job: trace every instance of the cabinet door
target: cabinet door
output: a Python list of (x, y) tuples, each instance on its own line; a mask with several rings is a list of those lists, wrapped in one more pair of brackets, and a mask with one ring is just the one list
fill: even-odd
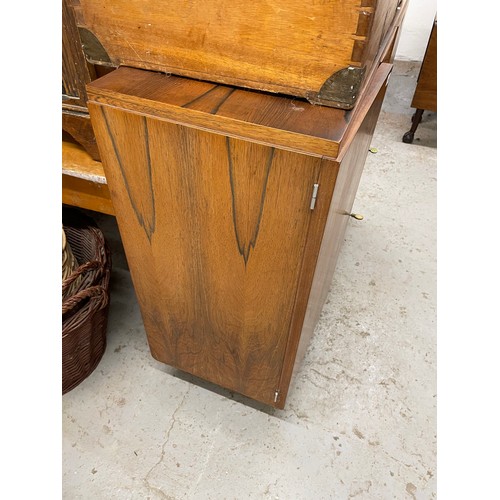
[[(152, 353), (156, 359), (222, 386), (267, 403), (274, 404), (296, 301), (302, 293), (307, 301), (308, 288), (298, 287), (310, 227), (318, 212), (311, 209), (311, 196), (323, 165), (322, 159), (285, 151), (91, 103), (90, 109), (119, 226)], [(315, 230), (314, 241), (317, 246), (322, 236)]]

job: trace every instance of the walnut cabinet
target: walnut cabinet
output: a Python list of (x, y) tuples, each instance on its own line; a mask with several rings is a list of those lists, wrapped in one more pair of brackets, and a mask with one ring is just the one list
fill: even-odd
[(269, 405), (283, 409), (292, 376), (312, 334), (327, 293), (385, 91), (392, 64), (382, 63), (353, 111), (311, 105), (307, 101), (133, 68), (123, 67), (87, 85), (88, 105), (152, 355), (158, 360)]

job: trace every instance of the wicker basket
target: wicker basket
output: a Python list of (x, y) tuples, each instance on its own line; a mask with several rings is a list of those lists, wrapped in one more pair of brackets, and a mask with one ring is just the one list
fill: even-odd
[(109, 302), (109, 284), (111, 268), (110, 253), (103, 234), (90, 218), (74, 211), (63, 213), (63, 225), (67, 240), (79, 265), (71, 275), (63, 281), (63, 294), (71, 289), (72, 293), (63, 299), (62, 308), (62, 393), (64, 394), (75, 387), (91, 374), (103, 356), (106, 346), (106, 336)]
[[(63, 227), (62, 232), (62, 280), (63, 282), (75, 271), (78, 266), (78, 262), (74, 256), (70, 245), (67, 241), (66, 235)], [(62, 296), (63, 299), (69, 296), (74, 294), (80, 283), (81, 279), (80, 278), (73, 281), (70, 286), (66, 287), (63, 291)]]

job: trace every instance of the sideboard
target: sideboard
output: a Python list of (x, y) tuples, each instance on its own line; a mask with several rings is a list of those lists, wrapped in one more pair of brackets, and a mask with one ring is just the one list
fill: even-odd
[[(343, 3), (336, 0), (318, 3), (317, 9), (334, 6), (327, 24), (341, 28), (350, 60), (337, 59), (327, 52), (332, 69), (340, 60), (349, 74), (311, 91), (301, 67), (290, 67), (288, 73), (305, 84), (299, 92), (282, 84), (275, 67), (290, 59), (290, 50), (307, 60), (307, 43), (303, 55), (297, 47), (284, 47), (284, 38), (275, 47), (260, 47), (264, 52), (285, 50), (275, 61), (266, 58), (251, 80), (231, 58), (244, 57), (229, 46), (245, 41), (247, 21), (242, 16), (235, 18), (241, 29), (226, 31), (231, 35), (223, 42), (228, 57), (208, 66), (210, 79), (191, 69), (202, 61), (213, 61), (214, 51), (220, 50), (215, 32), (207, 29), (207, 46), (192, 32), (193, 47), (175, 45), (183, 37), (178, 33), (173, 46), (161, 30), (141, 38), (138, 33), (155, 25), (154, 20), (168, 18), (170, 29), (176, 30), (171, 18), (183, 13), (155, 12), (168, 4), (159, 0), (142, 3), (136, 17), (117, 9), (121, 1), (65, 0), (70, 2), (87, 64), (105, 66), (85, 80), (83, 102), (89, 113), (100, 162), (87, 151), (86, 168), (65, 168), (72, 181), (65, 200), (115, 215), (138, 299), (152, 356), (157, 360), (276, 408), (284, 408), (292, 379), (305, 352), (326, 299), (366, 159), (388, 83), (407, 2), (399, 0), (363, 0)], [(295, 37), (301, 37), (326, 50), (333, 41), (321, 42), (323, 19), (311, 19), (292, 1), (289, 14), (294, 21)], [(281, 0), (254, 3), (253, 7), (275, 6), (260, 19), (267, 30), (262, 43), (272, 44), (273, 22), (288, 3)], [(157, 65), (189, 49), (192, 56), (182, 68)], [(64, 147), (66, 163), (84, 156), (85, 150), (70, 142)], [(125, 17), (121, 25), (105, 12), (121, 12)], [(224, 26), (227, 20), (211, 11), (214, 21)], [(207, 5), (229, 6), (224, 0), (210, 0)], [(338, 90), (351, 95), (345, 103), (338, 99)], [(243, 12), (245, 2), (233, 2), (235, 11)], [(309, 28), (301, 31), (299, 19)], [(201, 13), (188, 12), (194, 20)], [(223, 71), (234, 71), (225, 79)]]

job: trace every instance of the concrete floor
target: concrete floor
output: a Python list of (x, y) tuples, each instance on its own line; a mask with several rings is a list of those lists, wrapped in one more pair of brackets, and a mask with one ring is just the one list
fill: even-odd
[(398, 62), (391, 78), (384, 107), (372, 143), (379, 153), (369, 155), (353, 211), (365, 215), (364, 221), (351, 220), (328, 299), (299, 375), (292, 384), (285, 411), (273, 410), (156, 362), (150, 355), (140, 314), (113, 218), (95, 215), (115, 251), (107, 351), (93, 374), (63, 398), (63, 498), (68, 499), (340, 499), (428, 499), (436, 497), (436, 114), (425, 113), (413, 145), (403, 144), (400, 137), (410, 128), (411, 102), (419, 64)]

